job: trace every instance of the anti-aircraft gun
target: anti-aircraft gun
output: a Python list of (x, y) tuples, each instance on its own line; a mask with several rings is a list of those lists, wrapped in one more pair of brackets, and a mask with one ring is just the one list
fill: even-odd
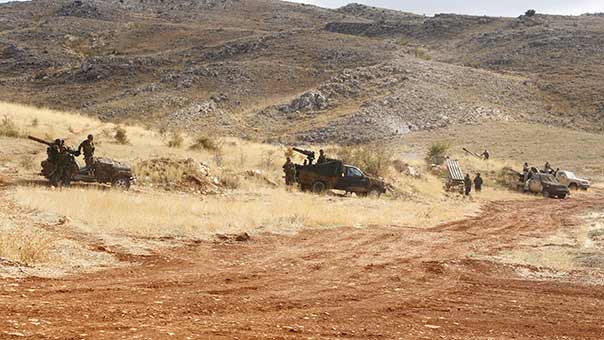
[[(92, 169), (80, 168), (75, 158), (80, 155), (79, 151), (72, 150), (66, 147), (65, 149), (69, 155), (67, 163), (62, 172), (56, 172), (57, 168), (56, 160), (50, 157), (41, 163), (42, 168), (41, 175), (48, 179), (52, 185), (69, 185), (72, 181), (94, 183), (109, 183), (114, 187), (124, 189), (128, 189), (134, 179), (133, 173), (129, 165), (107, 158), (96, 158)], [(51, 143), (32, 136), (27, 136), (31, 140), (46, 145), (50, 148), (55, 147), (57, 143)]]
[[(56, 143), (52, 143), (36, 137), (30, 135), (28, 138), (29, 139), (36, 142), (46, 145), (49, 147), (53, 147)], [(65, 147), (67, 152), (72, 155), (76, 157), (78, 157), (80, 156), (80, 152), (77, 150), (72, 150), (71, 148), (67, 147)]]
[(308, 161), (308, 165), (312, 165), (315, 158), (315, 152), (298, 148), (294, 147), (291, 149), (297, 152), (306, 156)]

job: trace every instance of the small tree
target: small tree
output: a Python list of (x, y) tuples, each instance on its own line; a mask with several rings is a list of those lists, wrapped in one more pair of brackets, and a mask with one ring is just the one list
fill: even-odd
[(431, 145), (426, 156), (426, 161), (431, 164), (437, 164), (439, 165), (443, 163), (450, 148), (450, 144), (443, 142), (436, 142)]
[(525, 14), (528, 17), (534, 17), (532, 16), (536, 15), (536, 11), (534, 9), (530, 9), (526, 11)]
[(123, 127), (119, 126), (116, 126), (114, 130), (115, 134), (114, 133), (114, 138), (117, 143), (120, 144), (124, 145), (129, 143), (129, 142), (126, 131)]

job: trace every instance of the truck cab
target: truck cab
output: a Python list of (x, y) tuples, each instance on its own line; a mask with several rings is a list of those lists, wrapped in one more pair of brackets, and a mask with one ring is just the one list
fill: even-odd
[(335, 189), (342, 190), (349, 192), (355, 192), (366, 191), (364, 190), (368, 185), (369, 179), (359, 168), (349, 165), (345, 165), (343, 171), (341, 175), (336, 182)]

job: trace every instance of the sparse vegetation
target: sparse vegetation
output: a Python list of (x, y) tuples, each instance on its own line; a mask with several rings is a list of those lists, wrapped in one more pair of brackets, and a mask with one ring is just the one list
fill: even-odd
[(206, 135), (201, 135), (196, 138), (194, 143), (190, 146), (190, 149), (195, 150), (205, 150), (214, 151), (219, 149), (220, 148), (220, 144), (216, 139)]
[(441, 164), (444, 162), (445, 158), (451, 147), (449, 143), (445, 142), (434, 142), (430, 147), (425, 158), (427, 163), (434, 164)]
[(262, 153), (261, 160), (259, 166), (266, 170), (273, 168), (275, 160), (275, 155), (276, 151), (274, 150), (267, 150)]
[(530, 17), (532, 17), (536, 15), (536, 10), (532, 9), (530, 9), (525, 12), (525, 16)]
[[(479, 203), (464, 203), (462, 207), (457, 200), (445, 201), (441, 199), (433, 206), (406, 200), (372, 199), (362, 200), (354, 198), (333, 201), (327, 197), (322, 198), (314, 195), (257, 187), (254, 196), (229, 197), (209, 196), (202, 201), (178, 194), (162, 193), (137, 193), (76, 189), (52, 190), (44, 188), (21, 188), (17, 189), (15, 196), (20, 203), (32, 208), (42, 209), (83, 221), (82, 227), (91, 233), (139, 235), (156, 237), (171, 235), (201, 238), (208, 238), (217, 233), (223, 233), (260, 230), (281, 233), (299, 230), (305, 227), (322, 227), (384, 225), (413, 225), (417, 227), (427, 227), (439, 222), (459, 218), (478, 209)], [(329, 210), (328, 214), (313, 214), (311, 212)], [(296, 221), (296, 224), (283, 224), (288, 220)], [(229, 178), (232, 184), (237, 182), (233, 178)], [(429, 216), (425, 213), (427, 209), (431, 210)]]
[(3, 231), (0, 235), (0, 258), (5, 258), (27, 265), (31, 265), (49, 260), (48, 259), (49, 250), (54, 246), (54, 239), (47, 234), (39, 230), (27, 229), (21, 230)]
[(358, 147), (345, 147), (338, 149), (338, 158), (342, 160), (344, 163), (353, 164), (359, 167), (367, 173), (376, 176), (385, 177), (388, 173), (389, 168), (391, 164), (392, 155), (385, 147), (373, 146), (360, 146)]
[(126, 130), (122, 127), (117, 125), (114, 129), (114, 138), (117, 143), (122, 145), (129, 144), (129, 141)]
[(414, 54), (417, 58), (428, 61), (432, 60), (432, 58), (427, 49), (421, 47), (418, 47), (414, 50)]
[(178, 132), (173, 132), (171, 136), (171, 137), (167, 143), (168, 147), (175, 148), (181, 148), (184, 142), (184, 138), (182, 134)]
[(9, 117), (8, 116), (4, 116), (0, 122), (0, 136), (15, 138), (17, 138), (21, 137), (21, 134), (17, 126), (13, 120)]

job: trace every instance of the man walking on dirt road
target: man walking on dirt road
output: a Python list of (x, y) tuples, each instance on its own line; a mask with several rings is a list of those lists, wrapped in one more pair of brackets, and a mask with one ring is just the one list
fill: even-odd
[(470, 174), (466, 174), (465, 178), (464, 179), (465, 191), (465, 195), (468, 197), (472, 189), (472, 181), (469, 175)]

